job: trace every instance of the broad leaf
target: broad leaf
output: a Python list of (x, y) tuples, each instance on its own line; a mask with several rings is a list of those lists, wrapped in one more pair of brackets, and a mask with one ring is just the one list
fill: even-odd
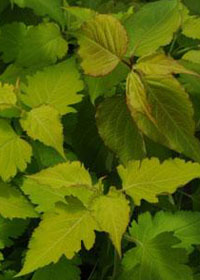
[(61, 123), (59, 114), (54, 108), (47, 105), (43, 105), (43, 106), (33, 109), (29, 112), (24, 115), (20, 121), (23, 128), (31, 138), (35, 139), (33, 140), (38, 140), (42, 142), (48, 146), (50, 146), (54, 148), (65, 158), (65, 156), (63, 148), (63, 138), (62, 125)]
[(132, 72), (129, 76), (127, 82), (127, 101), (133, 117), (142, 132), (155, 141), (181, 153), (197, 161), (200, 161), (200, 142), (194, 137), (195, 131), (195, 124), (193, 118), (193, 114), (194, 114), (191, 101), (189, 100), (188, 95), (174, 77), (166, 76), (150, 76), (145, 79), (145, 87), (137, 74)]
[(200, 50), (191, 50), (184, 54), (183, 59), (190, 61), (194, 63), (199, 63), (200, 65)]
[(120, 96), (116, 96), (108, 99), (101, 103), (97, 112), (97, 124), (99, 132), (106, 145), (117, 154), (121, 161), (125, 163), (129, 160), (134, 159), (140, 159), (144, 157), (145, 153), (145, 149), (143, 139), (136, 125), (131, 116), (125, 103), (125, 98)]
[(0, 29), (0, 52), (2, 52), (2, 56), (1, 56), (4, 62), (6, 63), (14, 61), (17, 57), (20, 50), (21, 49), (23, 40), (27, 32), (26, 26), (22, 23), (13, 23), (2, 26)]
[(140, 58), (135, 66), (135, 69), (141, 70), (145, 75), (164, 75), (175, 74), (184, 73), (191, 74), (195, 74), (194, 72), (187, 69), (186, 68), (171, 57), (164, 55), (166, 54), (159, 53), (161, 54), (155, 54), (147, 56)]
[(22, 92), (25, 94), (21, 94), (21, 98), (24, 103), (29, 107), (34, 108), (46, 104), (50, 105), (58, 110), (61, 115), (74, 111), (69, 105), (80, 102), (83, 96), (76, 93), (83, 89), (83, 83), (80, 79), (80, 75), (76, 67), (75, 60), (71, 58), (62, 63), (46, 68), (43, 72), (38, 72), (34, 75), (27, 78), (27, 85), (25, 84), (22, 85)]
[(191, 17), (184, 23), (183, 28), (183, 30), (182, 31), (184, 35), (193, 39), (200, 39), (200, 17)]
[(32, 0), (12, 0), (10, 1), (16, 4), (20, 7), (23, 8), (29, 8), (33, 9), (36, 14), (40, 16), (48, 16), (56, 21), (62, 25), (64, 25), (65, 21), (64, 20), (64, 16), (62, 11), (62, 7), (63, 3), (62, 0), (36, 0), (38, 1)]
[(167, 160), (162, 163), (156, 158), (146, 159), (142, 161), (130, 161), (126, 167), (120, 166), (118, 168), (118, 172), (120, 176), (122, 181), (123, 189), (126, 193), (132, 197), (136, 205), (140, 205), (142, 199), (146, 200), (149, 202), (154, 203), (158, 202), (158, 195), (166, 194), (170, 194), (176, 191), (177, 188), (185, 185), (192, 180), (200, 177), (200, 166), (198, 163), (186, 162), (180, 159), (171, 159)]
[(126, 28), (130, 39), (128, 54), (133, 55), (139, 56), (146, 55), (155, 51), (160, 47), (169, 44), (172, 39), (174, 33), (178, 28), (181, 22), (180, 13), (178, 9), (178, 1), (174, 0), (162, 0), (158, 1), (144, 5), (138, 12), (129, 17), (125, 23)]
[(27, 199), (21, 194), (19, 190), (18, 190), (14, 187), (3, 182), (0, 182), (0, 215), (6, 218), (19, 218), (36, 217), (38, 216), (33, 207)]
[(76, 200), (68, 205), (61, 205), (57, 209), (57, 213), (51, 213), (45, 214), (42, 221), (39, 226), (35, 231), (33, 235), (29, 244), (29, 249), (27, 253), (24, 266), (22, 270), (18, 275), (19, 276), (29, 273), (39, 268), (51, 263), (55, 263), (64, 255), (69, 259), (73, 258), (73, 257), (81, 248), (81, 241), (83, 241), (84, 246), (88, 251), (92, 247), (95, 241), (95, 235), (94, 231), (99, 228), (98, 227), (95, 221), (90, 212), (77, 201)]
[(123, 271), (118, 279), (123, 280), (128, 279), (141, 280), (145, 279), (152, 280), (160, 280), (165, 279), (172, 280), (176, 279), (193, 280), (192, 272), (188, 266), (186, 266), (187, 261), (187, 255), (185, 249), (175, 248), (175, 246), (179, 245), (180, 240), (173, 236), (173, 233), (167, 232), (162, 231), (162, 233), (156, 232), (156, 224), (152, 229), (152, 222), (148, 213), (144, 214), (139, 216), (138, 224), (134, 221), (130, 229), (131, 239), (138, 245), (134, 248), (133, 248), (126, 252), (122, 263), (123, 267)]
[(63, 58), (66, 54), (68, 50), (68, 45), (66, 41), (62, 38), (59, 27), (53, 23), (42, 23), (37, 26), (31, 27), (28, 30), (27, 34), (23, 40), (23, 44), (19, 52), (19, 55), (17, 59), (17, 63), (22, 66), (35, 68), (36, 67), (40, 68), (54, 63), (59, 59)]
[(126, 32), (124, 28), (118, 20), (113, 17), (109, 15), (98, 15), (93, 19), (84, 24), (81, 31), (79, 35), (79, 43), (80, 45), (79, 54), (83, 60), (81, 66), (83, 67), (85, 74), (93, 76), (103, 76), (111, 72), (118, 64), (125, 54), (127, 49), (128, 40)]
[(62, 258), (58, 263), (49, 265), (35, 272), (31, 280), (50, 280), (48, 279), (55, 280), (80, 280), (80, 271), (75, 262), (74, 261), (70, 261), (65, 258)]
[(14, 131), (10, 125), (4, 120), (0, 120), (0, 176), (1, 176), (3, 180), (7, 180), (12, 177), (16, 175), (17, 171), (18, 170), (23, 172), (26, 168), (31, 159), (32, 151), (31, 146), (25, 141), (21, 139), (20, 138)]
[(121, 255), (121, 241), (122, 237), (125, 232), (129, 222), (129, 215), (130, 209), (127, 201), (124, 195), (118, 192), (113, 188), (108, 194), (97, 197), (94, 201), (92, 205), (93, 214), (101, 230), (109, 233), (111, 239), (119, 255)]

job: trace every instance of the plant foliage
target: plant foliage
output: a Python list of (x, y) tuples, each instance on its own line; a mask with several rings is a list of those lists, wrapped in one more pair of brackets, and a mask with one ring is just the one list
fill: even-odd
[(0, 280), (57, 280), (196, 280), (200, 279), (200, 79), (200, 0), (95, 0), (0, 0)]

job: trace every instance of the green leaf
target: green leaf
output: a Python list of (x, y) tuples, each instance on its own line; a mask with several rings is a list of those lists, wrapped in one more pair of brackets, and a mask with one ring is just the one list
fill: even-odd
[(194, 63), (199, 63), (200, 65), (200, 50), (191, 50), (184, 54), (183, 59), (190, 61)]
[(54, 280), (58, 280), (56, 279), (63, 280), (80, 280), (80, 271), (79, 269), (73, 261), (70, 261), (65, 258), (62, 258), (58, 263), (49, 265), (35, 272), (31, 280), (50, 280), (48, 279)]
[[(187, 261), (187, 255), (185, 249), (175, 248), (175, 246), (179, 245), (179, 241), (171, 232), (167, 232), (157, 233), (156, 230), (157, 225), (155, 223), (152, 229), (152, 222), (151, 217), (148, 212), (144, 214), (139, 216), (138, 223), (134, 221), (130, 229), (131, 239), (136, 242), (137, 246), (133, 248), (126, 252), (124, 258), (122, 262), (123, 267), (123, 271), (118, 279), (123, 280), (128, 279), (141, 280), (145, 279), (152, 280), (160, 280), (165, 279), (172, 280), (176, 279), (193, 280), (191, 269), (186, 265)], [(164, 226), (164, 221), (162, 221), (162, 222)]]
[(0, 249), (2, 249), (6, 247), (9, 247), (13, 245), (14, 241), (13, 239), (15, 239), (22, 235), (26, 228), (28, 224), (26, 220), (19, 219), (15, 219), (9, 220), (11, 219), (5, 219), (1, 217), (0, 218), (0, 229), (1, 227), (0, 236)]
[(63, 130), (59, 114), (54, 108), (47, 105), (43, 105), (43, 106), (36, 108), (32, 109), (30, 112), (26, 113), (25, 114), (20, 121), (21, 124), (23, 128), (27, 133), (29, 136), (35, 140), (38, 140), (42, 142), (46, 145), (55, 148), (65, 159), (65, 156), (63, 146)]
[(198, 17), (192, 16), (194, 17), (190, 17), (184, 24), (182, 28), (182, 31), (184, 35), (193, 39), (200, 39), (200, 17)]
[(45, 214), (42, 221), (39, 226), (35, 231), (33, 235), (29, 244), (29, 249), (27, 253), (24, 266), (22, 270), (17, 276), (21, 276), (31, 272), (39, 268), (51, 263), (55, 263), (64, 255), (69, 259), (73, 258), (73, 257), (81, 248), (81, 240), (87, 250), (91, 249), (95, 241), (95, 235), (94, 231), (98, 228), (96, 222), (89, 211), (78, 201), (74, 199), (70, 204), (66, 205), (61, 204), (57, 209), (57, 213), (51, 213)]
[(27, 85), (25, 84), (22, 85), (22, 92), (25, 94), (21, 94), (21, 98), (24, 103), (31, 108), (35, 108), (41, 105), (47, 104), (53, 107), (58, 110), (61, 115), (74, 111), (74, 109), (68, 106), (81, 101), (82, 95), (76, 94), (83, 89), (83, 83), (80, 79), (80, 75), (76, 67), (75, 59), (73, 58), (66, 60), (66, 61), (50, 67), (46, 68), (41, 72), (37, 72), (35, 75), (27, 77)]
[(95, 77), (87, 76), (86, 75), (85, 80), (88, 86), (88, 89), (90, 97), (92, 103), (95, 103), (96, 99), (101, 96), (105, 96), (106, 97), (110, 96), (115, 93), (114, 92), (115, 88), (120, 82), (125, 81), (129, 71), (128, 67), (122, 63), (119, 63), (119, 64), (111, 73), (106, 76), (100, 77)]
[(174, 33), (178, 28), (181, 22), (180, 13), (178, 9), (178, 2), (175, 0), (161, 0), (163, 1), (158, 1), (144, 5), (139, 11), (128, 18), (125, 22), (125, 26), (127, 30), (129, 37), (129, 48), (128, 53), (130, 56), (134, 55), (139, 56), (146, 55), (155, 51), (160, 47), (169, 44), (172, 39)]
[(97, 124), (99, 132), (106, 145), (117, 154), (121, 161), (125, 163), (129, 160), (134, 159), (140, 159), (144, 157), (145, 153), (145, 149), (143, 139), (126, 106), (124, 97), (116, 96), (105, 100), (106, 101), (102, 102), (98, 109), (96, 117), (97, 119)]
[(38, 216), (33, 207), (27, 199), (21, 194), (19, 190), (18, 190), (14, 187), (3, 182), (0, 182), (0, 215), (6, 218), (19, 218), (36, 217)]
[(63, 58), (66, 54), (68, 50), (68, 45), (66, 41), (62, 37), (58, 25), (51, 23), (41, 23), (41, 24), (29, 28), (26, 36), (25, 37), (17, 59), (17, 63), (21, 66), (25, 67), (40, 68), (57, 62), (57, 60)]
[(157, 234), (158, 234), (165, 231), (174, 231), (174, 236), (175, 236), (182, 242), (177, 245), (180, 248), (184, 248), (191, 251), (193, 249), (193, 245), (199, 245), (200, 243), (200, 225), (199, 227), (200, 219), (200, 213), (198, 212), (186, 211), (178, 211), (174, 213), (170, 213), (161, 211), (157, 213), (153, 219), (152, 228), (152, 233)]
[(27, 32), (27, 30), (25, 24), (21, 23), (10, 23), (12, 24), (7, 24), (2, 26), (0, 29), (0, 51), (2, 54), (1, 56), (4, 62), (6, 63), (14, 61), (17, 57), (20, 50), (21, 49), (23, 40)]
[(103, 76), (109, 74), (119, 63), (125, 54), (127, 49), (128, 40), (126, 32), (124, 28), (118, 20), (113, 17), (109, 15), (98, 15), (93, 19), (84, 24), (80, 33), (79, 34), (79, 42), (80, 46), (79, 53), (83, 61), (82, 61), (81, 65), (86, 75), (97, 76)]
[(146, 75), (163, 75), (176, 74), (183, 73), (190, 74), (194, 74), (196, 73), (186, 68), (171, 57), (161, 53), (151, 55), (140, 58), (135, 66), (135, 69), (140, 70)]
[(170, 76), (149, 76), (145, 79), (143, 84), (140, 78), (137, 74), (133, 72), (129, 74), (127, 81), (127, 102), (133, 117), (141, 131), (154, 141), (162, 144), (197, 161), (200, 161), (200, 142), (194, 137), (195, 131), (195, 124), (193, 118), (193, 114), (194, 114), (191, 102), (188, 95), (176, 79)]
[(30, 145), (25, 141), (21, 139), (20, 138), (14, 131), (10, 125), (4, 120), (0, 119), (0, 155), (1, 153), (0, 162), (0, 175), (5, 181), (12, 177), (16, 175), (17, 171), (18, 170), (22, 172), (26, 169), (28, 163), (30, 162), (32, 154), (32, 149)]
[(11, 118), (14, 117), (18, 117), (20, 114), (20, 110), (16, 105), (17, 101), (17, 97), (14, 91), (15, 89), (12, 85), (6, 84), (2, 84), (0, 81), (0, 116), (3, 117)]
[(37, 15), (42, 16), (48, 16), (56, 21), (62, 25), (64, 25), (65, 21), (64, 20), (64, 16), (62, 10), (62, 0), (36, 0), (38, 1), (32, 0), (11, 0), (11, 2), (17, 4), (19, 7), (24, 8), (31, 8)]
[(174, 193), (177, 189), (177, 188), (185, 185), (192, 180), (200, 177), (200, 166), (198, 163), (186, 162), (178, 158), (166, 160), (162, 163), (156, 158), (146, 159), (142, 161), (130, 161), (125, 168), (121, 164), (118, 168), (118, 172), (120, 176), (122, 181), (123, 189), (126, 193), (132, 197), (136, 205), (140, 205), (142, 198), (149, 202), (154, 203), (158, 202), (158, 195)]
[(101, 230), (109, 233), (111, 239), (119, 255), (121, 255), (121, 241), (122, 237), (125, 232), (128, 225), (129, 221), (130, 208), (128, 202), (123, 194), (116, 191), (116, 189), (112, 188), (107, 195), (103, 195), (96, 198), (93, 202), (91, 207), (94, 212), (93, 214)]
[(70, 7), (65, 7), (65, 9), (67, 13), (67, 26), (69, 30), (76, 30), (80, 28), (83, 23), (87, 21), (92, 19), (97, 13), (93, 10), (81, 7), (75, 6), (68, 6)]

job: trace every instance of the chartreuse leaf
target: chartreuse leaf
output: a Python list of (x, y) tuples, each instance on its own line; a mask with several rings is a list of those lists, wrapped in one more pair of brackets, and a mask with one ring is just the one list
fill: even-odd
[(67, 205), (63, 204), (59, 204), (57, 208), (57, 213), (49, 213), (45, 214), (39, 226), (35, 231), (33, 235), (29, 244), (29, 249), (27, 253), (24, 266), (22, 270), (18, 275), (19, 276), (24, 275), (51, 263), (55, 263), (64, 255), (69, 259), (73, 258), (73, 257), (81, 248), (81, 240), (87, 250), (91, 249), (95, 241), (95, 233), (94, 231), (98, 229), (98, 226), (90, 211), (85, 208), (78, 200), (74, 199)]
[(184, 54), (183, 59), (190, 61), (194, 63), (199, 63), (200, 65), (200, 50), (191, 50)]
[(36, 181), (32, 179), (28, 178), (26, 178), (23, 183), (21, 187), (22, 191), (27, 195), (28, 195), (30, 199), (33, 203), (37, 205), (36, 210), (39, 212), (46, 212), (51, 210), (55, 208), (55, 203), (60, 201), (61, 202), (65, 202), (65, 197), (67, 193), (65, 188), (57, 189), (53, 188), (48, 185), (40, 184)]
[(182, 32), (184, 35), (193, 39), (200, 39), (200, 17), (191, 16), (184, 24), (182, 28)]
[(182, 186), (186, 184), (192, 180), (200, 177), (200, 166), (198, 163), (186, 162), (183, 160), (177, 158), (167, 160), (162, 163), (156, 158), (146, 159), (142, 161), (130, 161), (125, 168), (121, 164), (118, 168), (118, 172), (120, 176), (122, 181), (123, 189), (126, 193), (132, 197), (136, 205), (140, 205), (142, 199), (152, 203), (158, 202), (158, 195), (164, 194), (166, 193), (170, 194), (176, 191), (177, 188)]
[(71, 186), (82, 185), (91, 186), (92, 184), (91, 178), (89, 173), (80, 162), (76, 161), (72, 162), (61, 163), (53, 167), (48, 168), (29, 176), (28, 177), (36, 181), (40, 184), (48, 185), (55, 189), (59, 189), (63, 187), (67, 188)]
[(33, 207), (27, 199), (21, 194), (19, 190), (18, 190), (14, 187), (3, 182), (0, 182), (0, 215), (6, 218), (19, 218), (36, 217), (38, 216)]
[(32, 151), (32, 149), (30, 145), (25, 141), (20, 138), (14, 131), (7, 121), (3, 120), (0, 120), (0, 171), (0, 175), (5, 181), (12, 177), (16, 175), (17, 171), (17, 170), (22, 171), (26, 170), (27, 163), (29, 163), (31, 159)]
[(11, 2), (17, 4), (19, 7), (24, 8), (29, 8), (33, 9), (36, 14), (40, 16), (48, 16), (56, 21), (62, 25), (64, 25), (64, 16), (62, 11), (62, 7), (63, 3), (62, 0), (36, 0), (38, 1), (32, 0), (11, 0)]
[[(62, 163), (50, 168), (44, 169), (38, 173), (28, 176), (30, 181), (25, 181), (23, 188), (26, 194), (30, 195), (31, 199), (34, 203), (39, 204), (39, 208), (44, 210), (52, 207), (58, 201), (62, 201), (66, 195), (72, 195), (76, 197), (81, 200), (83, 204), (87, 206), (92, 198), (97, 195), (98, 189), (93, 186), (89, 172), (82, 166), (80, 162), (75, 161), (70, 163), (71, 162)], [(37, 189), (39, 189), (44, 193), (46, 193), (46, 199), (44, 199), (37, 193)], [(49, 199), (49, 205), (47, 203)], [(39, 184), (37, 187), (36, 183)]]
[(63, 280), (80, 280), (80, 270), (76, 265), (75, 261), (70, 261), (65, 258), (62, 258), (58, 263), (49, 265), (35, 272), (31, 280), (50, 280), (48, 279), (54, 280), (58, 280), (56, 279)]
[(121, 255), (121, 241), (122, 237), (125, 232), (128, 225), (129, 221), (130, 208), (128, 204), (128, 201), (122, 193), (116, 191), (116, 189), (112, 188), (107, 195), (102, 195), (94, 199), (93, 203), (91, 207), (94, 212), (93, 214), (101, 230), (109, 233), (111, 239), (119, 255)]
[(133, 117), (141, 131), (156, 142), (160, 143), (189, 157), (197, 161), (200, 161), (200, 145), (198, 140), (194, 137), (195, 129), (195, 124), (193, 118), (193, 111), (192, 104), (187, 94), (175, 78), (168, 76), (149, 76), (144, 80), (145, 86), (142, 82), (138, 74), (131, 72), (128, 77), (127, 82), (127, 101)]
[(140, 58), (135, 66), (135, 69), (142, 71), (145, 75), (162, 75), (177, 74), (181, 73), (192, 74), (196, 74), (192, 71), (187, 69), (186, 68), (171, 57), (161, 53), (151, 55)]
[(79, 43), (80, 45), (79, 54), (83, 60), (81, 64), (84, 70), (85, 74), (93, 76), (102, 76), (106, 75), (112, 71), (118, 64), (126, 53), (128, 42), (126, 31), (119, 21), (115, 18), (109, 15), (97, 15), (95, 18), (83, 24), (82, 30), (79, 34)]
[(15, 91), (14, 86), (7, 84), (2, 84), (0, 81), (0, 116), (9, 118), (16, 117), (20, 115), (20, 109), (16, 106), (17, 100), (16, 93), (15, 95), (14, 89)]
[(98, 108), (97, 115), (97, 124), (99, 132), (105, 143), (109, 148), (115, 152), (122, 162), (126, 163), (128, 160), (135, 159), (142, 159), (145, 155), (145, 151), (143, 139), (139, 131), (128, 110), (124, 97), (116, 96), (105, 100)]
[(156, 230), (159, 226), (151, 217), (149, 213), (146, 213), (139, 216), (137, 224), (134, 220), (130, 229), (130, 239), (138, 245), (126, 252), (122, 262), (123, 270), (119, 278), (121, 280), (129, 279), (140, 280), (146, 279), (151, 280), (158, 280), (167, 279), (172, 280), (177, 279), (192, 280), (193, 278), (191, 269), (186, 265), (187, 261), (187, 255), (185, 250), (181, 248), (175, 248), (175, 246), (179, 246), (180, 241), (177, 237), (173, 236), (172, 230), (172, 227), (166, 228), (165, 225), (165, 220), (162, 220), (162, 225), (164, 226), (164, 230)]
[(11, 62), (15, 60), (17, 57), (21, 47), (22, 47), (22, 43), (27, 31), (25, 24), (21, 23), (10, 23), (12, 24), (7, 24), (2, 26), (0, 29), (0, 51), (2, 54), (2, 58), (5, 63)]
[(41, 24), (29, 28), (26, 36), (25, 37), (17, 59), (17, 63), (22, 66), (26, 67), (37, 68), (46, 66), (55, 63), (59, 59), (63, 58), (66, 54), (68, 50), (68, 45), (66, 41), (62, 38), (59, 27), (54, 23), (41, 23)]
[(30, 112), (23, 114), (25, 115), (21, 118), (20, 122), (23, 128), (27, 133), (29, 136), (35, 140), (38, 140), (42, 142), (48, 146), (50, 146), (54, 148), (65, 158), (65, 156), (63, 148), (63, 140), (62, 125), (60, 121), (60, 117), (58, 111), (52, 107), (48, 105), (44, 105), (37, 108), (32, 109)]
[(74, 111), (74, 109), (68, 106), (81, 101), (82, 95), (76, 94), (84, 88), (83, 83), (80, 79), (80, 75), (76, 67), (75, 60), (74, 58), (70, 58), (64, 62), (47, 68), (42, 72), (38, 72), (34, 75), (27, 78), (27, 85), (23, 84), (21, 88), (24, 94), (21, 94), (21, 98), (24, 103), (29, 107), (34, 108), (44, 104), (50, 105), (56, 109), (62, 115)]
[(130, 40), (128, 54), (133, 55), (139, 56), (146, 55), (155, 51), (160, 47), (169, 44), (172, 39), (174, 33), (178, 28), (181, 22), (181, 18), (180, 13), (178, 7), (178, 0), (161, 0), (163, 1), (158, 1), (144, 5), (139, 11), (128, 18), (125, 22), (125, 26)]

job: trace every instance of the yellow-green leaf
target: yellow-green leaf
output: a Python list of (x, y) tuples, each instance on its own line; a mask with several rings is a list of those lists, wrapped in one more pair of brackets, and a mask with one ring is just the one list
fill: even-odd
[(151, 203), (159, 202), (157, 196), (163, 194), (170, 194), (176, 191), (177, 188), (183, 186), (192, 180), (200, 177), (200, 166), (198, 163), (186, 162), (180, 159), (171, 159), (167, 160), (162, 163), (161, 164), (157, 158), (150, 159), (146, 159), (142, 161), (130, 161), (126, 167), (120, 166), (118, 168), (118, 172), (120, 176), (122, 181), (123, 189), (126, 193), (132, 197), (136, 205), (140, 205), (142, 199), (143, 199)]
[(127, 49), (128, 41), (126, 31), (119, 21), (115, 18), (109, 15), (97, 15), (95, 18), (89, 21), (84, 24), (81, 31), (79, 35), (79, 42), (80, 46), (79, 53), (82, 59), (82, 66), (84, 70), (85, 74), (93, 76), (103, 76), (111, 72), (118, 64), (125, 54)]
[(54, 108), (47, 105), (43, 105), (43, 106), (36, 108), (33, 109), (29, 112), (24, 115), (20, 122), (23, 128), (31, 138), (35, 139), (33, 140), (38, 140), (44, 143), (45, 145), (50, 146), (54, 148), (65, 158), (63, 147), (63, 136), (62, 132), (63, 130), (59, 114)]
[(116, 189), (112, 188), (107, 195), (103, 195), (96, 198), (92, 205), (93, 214), (101, 230), (109, 233), (111, 239), (119, 255), (121, 255), (121, 240), (124, 233), (125, 232), (129, 222), (129, 216), (130, 208), (128, 204), (128, 201), (122, 193), (116, 191)]

